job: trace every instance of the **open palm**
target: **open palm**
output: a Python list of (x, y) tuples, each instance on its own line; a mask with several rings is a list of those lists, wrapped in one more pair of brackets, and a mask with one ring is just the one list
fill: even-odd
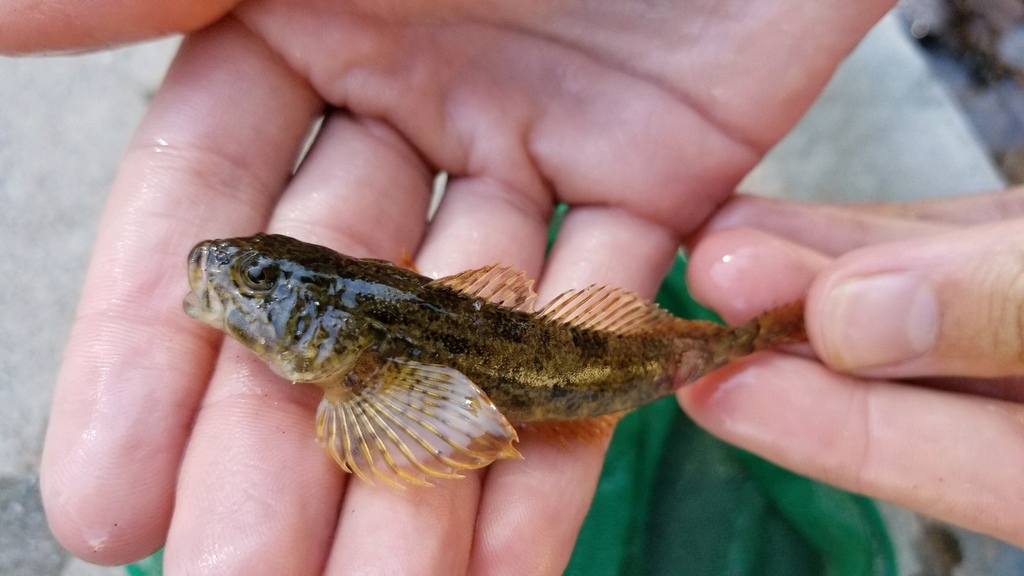
[[(415, 2), (262, 1), (215, 7), (185, 2), (141, 8), (117, 19), (91, 5), (64, 27), (42, 28), (22, 7), (39, 1), (17, 0), (0, 9), (0, 21), (24, 21), (2, 48), (11, 51), (137, 38), (158, 30), (204, 28), (189, 35), (125, 157), (109, 201), (59, 382), (43, 459), (43, 492), (52, 528), (68, 549), (93, 562), (116, 563), (138, 559), (166, 543), (167, 573), (559, 573), (565, 565), (594, 490), (605, 443), (583, 442), (570, 447), (525, 433), (519, 448), (525, 456), (428, 489), (372, 486), (344, 475), (315, 443), (313, 415), (319, 391), (284, 383), (244, 349), (182, 314), (185, 255), (197, 240), (271, 230), (328, 245), (351, 255), (396, 258), (407, 249), (423, 273), (439, 275), (498, 261), (523, 268), (540, 281), (541, 301), (568, 288), (603, 282), (651, 295), (684, 236), (728, 196), (736, 182), (801, 115), (839, 61), (891, 3), (793, 2), (680, 3), (639, 1)], [(551, 256), (544, 258), (547, 222), (556, 201), (572, 205)], [(452, 176), (435, 218), (426, 221), (432, 178), (441, 169)], [(322, 116), (312, 147), (294, 169), (311, 126)]]

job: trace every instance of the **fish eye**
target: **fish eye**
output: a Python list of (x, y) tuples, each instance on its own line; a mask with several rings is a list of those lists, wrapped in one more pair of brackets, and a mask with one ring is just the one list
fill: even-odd
[(251, 254), (240, 261), (236, 276), (240, 289), (250, 294), (259, 294), (266, 293), (272, 290), (276, 284), (280, 273), (279, 269), (273, 261), (257, 254)]

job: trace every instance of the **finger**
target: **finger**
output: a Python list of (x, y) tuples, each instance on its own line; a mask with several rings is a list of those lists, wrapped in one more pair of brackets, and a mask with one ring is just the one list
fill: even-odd
[[(581, 525), (589, 507), (600, 472), (608, 440), (570, 441), (568, 446), (559, 439), (524, 433), (519, 448), (524, 457), (522, 461), (500, 461), (490, 467), (484, 487), (469, 572), (477, 574), (560, 574), (567, 564)], [(678, 250), (678, 238), (664, 228), (620, 209), (603, 207), (587, 207), (570, 209), (551, 254), (539, 292), (539, 302), (547, 301), (568, 288), (581, 288), (594, 283), (621, 286), (649, 297), (653, 294)]]
[(904, 203), (856, 204), (850, 205), (850, 209), (864, 211), (882, 215), (963, 226), (974, 225), (1024, 217), (1024, 186), (1018, 186), (999, 191), (984, 193), (967, 194), (960, 196)]
[[(911, 219), (903, 215), (853, 206), (797, 202), (742, 195), (737, 195), (732, 198), (703, 225), (700, 235), (738, 227), (754, 228), (790, 240), (827, 255), (835, 256), (866, 245), (918, 237), (948, 231), (957, 227), (951, 223)], [(699, 235), (693, 243), (701, 241)]]
[(385, 258), (398, 262), (402, 256), (415, 253), (422, 238), (426, 222), (425, 216), (431, 192), (432, 172), (402, 137), (384, 123), (366, 118), (357, 119), (340, 110), (329, 115), (308, 155), (275, 210), (274, 222), (277, 229), (309, 242), (343, 246), (346, 254), (355, 257)]
[(775, 354), (763, 354), (708, 376), (678, 393), (682, 406), (703, 427), (719, 437), (795, 471), (850, 490), (887, 500), (944, 520), (1005, 539), (1017, 545), (1024, 544), (1024, 516), (1007, 512), (1007, 504), (1024, 500), (1019, 472), (1024, 466), (1024, 445), (1021, 441), (1022, 410), (1019, 404), (884, 382), (866, 381), (835, 373), (812, 361)]
[(840, 258), (815, 280), (807, 300), (807, 322), (809, 337), (820, 357), (835, 369), (889, 378), (942, 375), (992, 377), (1020, 374), (1024, 369), (1024, 283), (1024, 258), (1019, 247), (1024, 236), (1024, 224), (1020, 220), (969, 228), (959, 232), (864, 248)]
[(208, 25), (225, 15), (240, 0), (218, 0), (214, 1), (178, 0), (167, 2), (134, 2), (130, 0), (109, 0), (85, 3), (68, 0), (11, 0), (0, 3), (0, 53), (18, 53), (97, 48), (181, 32), (190, 32)]
[(339, 528), (336, 534), (325, 574), (333, 575), (360, 572), (370, 574), (461, 574), (466, 564), (479, 493), (480, 471), (469, 471), (461, 478), (435, 481), (434, 486), (410, 486), (403, 489), (381, 484), (371, 485), (354, 478), (350, 480), (341, 511)]
[(163, 558), (165, 574), (319, 574), (336, 524), (336, 512), (343, 485), (343, 474), (316, 443), (315, 409), (322, 394), (308, 386), (292, 385), (273, 374), (260, 359), (234, 340), (226, 340), (195, 424), (179, 475), (173, 519), (167, 537)]
[(757, 230), (740, 228), (724, 230), (706, 235), (696, 246), (690, 256), (687, 267), (687, 285), (695, 299), (718, 313), (727, 323), (735, 325), (744, 322), (769, 309), (802, 298), (815, 277), (831, 260), (822, 254), (790, 241)]
[[(352, 480), (347, 491), (339, 528), (329, 562), (329, 573), (347, 573), (346, 567), (358, 566), (371, 572), (393, 574), (456, 574), (464, 572), (470, 553), (479, 498), (481, 471), (473, 471), (461, 479), (437, 482), (434, 487), (397, 490), (391, 487)], [(541, 192), (522, 194), (530, 197), (524, 200), (515, 192), (501, 186), (496, 180), (483, 178), (457, 178), (451, 182), (434, 219), (416, 262), (422, 272), (432, 275), (445, 275), (487, 264), (502, 262), (535, 274), (542, 262), (549, 202), (541, 202)]]
[(436, 277), (500, 262), (524, 270), (530, 278), (538, 278), (546, 245), (548, 224), (553, 207), (550, 197), (542, 191), (517, 193), (498, 181), (482, 177), (452, 179), (431, 224), (431, 229), (424, 241), (418, 261), (424, 274)]
[(154, 551), (162, 544), (170, 520), (175, 477), (196, 408), (213, 363), (219, 338), (181, 314), (181, 300), (187, 289), (183, 268), (185, 257), (196, 239), (251, 231), (261, 227), (281, 186), (291, 172), (293, 159), (321, 102), (277, 60), (240, 28), (227, 24), (186, 41), (125, 156), (105, 212), (74, 325), (58, 379), (41, 468), (41, 487), (51, 528), (66, 549), (94, 563), (127, 563)]
[(702, 234), (738, 227), (756, 228), (791, 240), (830, 255), (838, 255), (864, 245), (913, 238), (966, 226), (1024, 217), (1024, 187), (1016, 187), (1005, 191), (907, 203), (844, 204), (806, 203), (739, 194), (730, 199), (703, 225)]
[(935, 389), (968, 394), (1024, 404), (1024, 376), (1017, 375), (997, 378), (936, 377), (907, 380), (910, 384), (924, 386)]
[[(192, 436), (181, 473), (175, 515), (164, 558), (170, 572), (308, 574), (323, 570), (332, 546), (345, 475), (315, 441), (315, 408), (323, 393), (318, 387), (288, 384), (238, 343), (226, 343)], [(357, 121), (342, 113), (329, 114), (312, 148), (274, 212), (268, 229), (328, 245), (345, 253), (376, 257), (399, 254), (404, 247), (416, 248), (425, 225), (431, 175), (419, 159), (388, 126), (372, 121)], [(358, 508), (358, 499), (345, 504)]]

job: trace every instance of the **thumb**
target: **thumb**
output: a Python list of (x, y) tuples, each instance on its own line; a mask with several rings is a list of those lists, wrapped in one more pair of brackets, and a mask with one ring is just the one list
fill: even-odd
[(807, 318), (809, 336), (819, 356), (833, 369), (886, 378), (948, 375), (953, 376), (993, 377), (1024, 373), (1024, 221), (1013, 220), (905, 241), (871, 246), (844, 255), (817, 277), (808, 295)]

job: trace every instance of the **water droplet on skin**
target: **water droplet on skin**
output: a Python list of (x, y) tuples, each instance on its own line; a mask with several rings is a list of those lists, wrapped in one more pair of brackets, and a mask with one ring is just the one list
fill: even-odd
[(233, 547), (220, 544), (214, 544), (212, 549), (203, 553), (198, 560), (198, 566), (205, 568), (217, 567), (226, 561), (230, 555), (236, 555)]
[(88, 546), (95, 552), (101, 552), (106, 548), (109, 540), (109, 531), (101, 535), (95, 535), (86, 539)]

